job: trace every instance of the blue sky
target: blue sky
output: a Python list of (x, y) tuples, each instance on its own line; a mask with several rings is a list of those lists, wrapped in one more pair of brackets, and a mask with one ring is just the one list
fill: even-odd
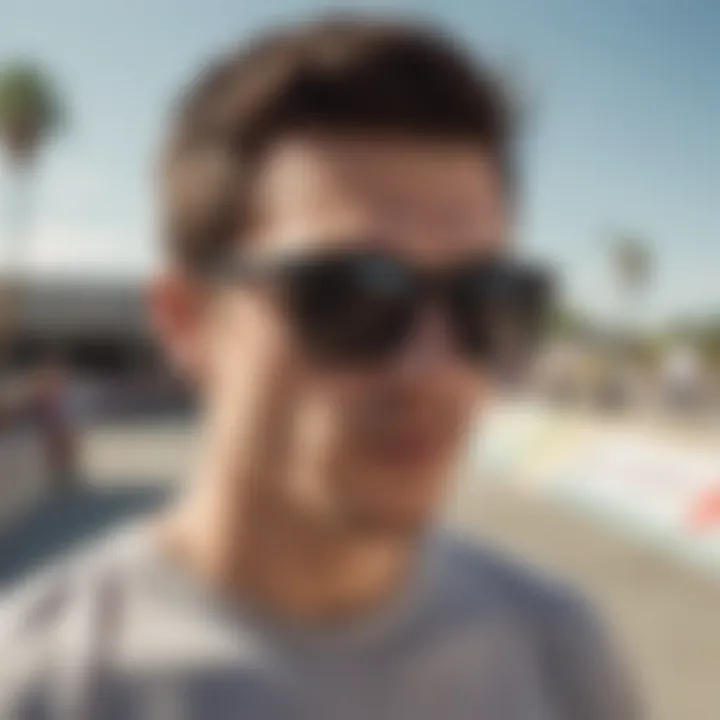
[[(398, 0), (394, 2), (342, 2), (342, 6), (418, 15), (454, 31), (481, 54), (519, 66), (537, 102), (536, 126), (527, 146), (523, 241), (532, 252), (552, 259), (562, 267), (572, 299), (583, 307), (601, 314), (614, 313), (618, 303), (606, 261), (609, 238), (620, 229), (646, 236), (659, 256), (654, 281), (638, 311), (652, 319), (689, 311), (720, 310), (720, 3), (713, 0), (442, 0)], [(71, 120), (66, 135), (53, 144), (41, 166), (36, 199), (38, 218), (28, 253), (37, 267), (54, 273), (80, 268), (93, 273), (143, 273), (154, 263), (152, 161), (169, 99), (205, 57), (269, 24), (306, 17), (339, 4), (291, 0), (245, 3), (235, 0), (0, 0), (0, 60), (19, 54), (35, 56), (51, 68), (68, 100)], [(8, 174), (0, 168), (0, 197), (8, 197)]]

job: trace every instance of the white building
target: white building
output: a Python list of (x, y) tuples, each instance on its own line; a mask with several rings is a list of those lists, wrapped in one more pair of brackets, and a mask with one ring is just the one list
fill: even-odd
[(102, 372), (127, 372), (154, 364), (157, 360), (149, 330), (144, 304), (143, 290), (140, 283), (124, 280), (96, 280), (85, 278), (31, 279), (12, 292), (12, 308), (9, 319), (13, 363), (22, 366), (51, 355), (58, 356), (70, 365)]

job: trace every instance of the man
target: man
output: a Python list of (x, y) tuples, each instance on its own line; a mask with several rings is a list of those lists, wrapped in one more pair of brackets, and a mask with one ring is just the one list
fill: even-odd
[(77, 441), (71, 409), (71, 394), (74, 390), (71, 384), (71, 379), (63, 365), (56, 362), (49, 362), (39, 368), (34, 379), (35, 383), (34, 412), (45, 443), (46, 471), (50, 485), (54, 491), (62, 493), (72, 489), (78, 478), (78, 458)]
[(569, 592), (436, 529), (435, 516), (474, 417), (503, 361), (503, 337), (532, 339), (542, 292), (540, 277), (510, 259), (512, 122), (500, 87), (486, 71), (472, 66), (451, 44), (421, 29), (391, 23), (335, 20), (316, 23), (271, 35), (206, 69), (177, 107), (163, 172), (163, 208), (170, 263), (151, 294), (158, 334), (176, 368), (194, 383), (201, 405), (199, 457), (182, 500), (156, 524), (127, 530), (8, 601), (2, 637), (13, 667), (5, 669), (3, 717), (258, 719), (519, 720), (540, 719), (622, 720), (633, 716), (623, 679), (590, 612)]

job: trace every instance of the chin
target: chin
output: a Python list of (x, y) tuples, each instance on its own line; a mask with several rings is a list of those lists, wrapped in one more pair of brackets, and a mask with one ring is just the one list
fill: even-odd
[(398, 472), (397, 468), (374, 467), (354, 476), (351, 482), (346, 483), (336, 498), (336, 507), (348, 523), (368, 533), (395, 535), (411, 535), (420, 533), (436, 520), (444, 504), (445, 495), (452, 484), (453, 475), (444, 464), (441, 468), (434, 467), (425, 472)]

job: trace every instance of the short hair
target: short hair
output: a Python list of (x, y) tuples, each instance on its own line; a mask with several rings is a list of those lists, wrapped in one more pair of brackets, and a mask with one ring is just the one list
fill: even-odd
[(170, 136), (163, 159), (163, 233), (171, 258), (190, 271), (205, 261), (215, 261), (236, 244), (248, 221), (253, 171), (266, 148), (286, 135), (306, 131), (398, 133), (410, 137), (467, 141), (478, 145), (491, 154), (504, 181), (511, 175), (514, 113), (502, 83), (488, 68), (468, 57), (454, 42), (433, 30), (417, 24), (365, 18), (342, 17), (325, 19), (276, 31), (239, 48), (208, 66), (183, 94), (173, 112)]

